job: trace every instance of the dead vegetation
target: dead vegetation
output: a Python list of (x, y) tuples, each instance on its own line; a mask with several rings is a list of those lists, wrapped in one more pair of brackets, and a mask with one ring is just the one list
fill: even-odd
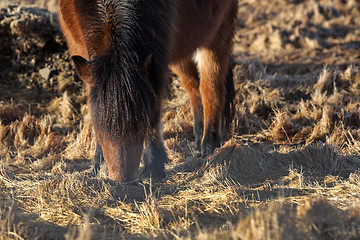
[(164, 137), (170, 161), (166, 166), (167, 177), (163, 183), (144, 180), (129, 184), (118, 184), (106, 179), (106, 169), (102, 168), (99, 177), (91, 177), (91, 159), (94, 152), (95, 144), (84, 88), (74, 73), (54, 14), (38, 8), (13, 5), (8, 2), (48, 7), (55, 1), (11, 1), (0, 4), (0, 63), (0, 113), (0, 239), (230, 239), (358, 239), (360, 235), (360, 173), (360, 130), (359, 100), (360, 94), (360, 36), (359, 25), (360, 3), (355, 0), (292, 1), (288, 0), (262, 1), (240, 1), (238, 25), (234, 49), (234, 70), (236, 95), (234, 118), (231, 125), (231, 138), (224, 139), (224, 145), (213, 155), (203, 160), (193, 149), (192, 116), (187, 97), (176, 78), (172, 79), (170, 96), (164, 107)]

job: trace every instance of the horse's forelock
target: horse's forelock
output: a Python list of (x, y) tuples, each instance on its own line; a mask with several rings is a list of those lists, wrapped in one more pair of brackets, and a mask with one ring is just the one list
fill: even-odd
[[(100, 132), (109, 133), (113, 136), (139, 136), (150, 127), (152, 108), (156, 103), (157, 96), (163, 87), (165, 69), (168, 64), (168, 50), (170, 43), (170, 37), (172, 13), (170, 1), (158, 1), (110, 0), (78, 0), (91, 4), (94, 11), (85, 16), (89, 20), (84, 28), (86, 33), (85, 38), (91, 57), (91, 65), (93, 80), (93, 85), (90, 95), (93, 122), (96, 129)], [(155, 75), (153, 83), (146, 78), (143, 66), (147, 58), (150, 54), (154, 56), (156, 63)]]
[(139, 71), (134, 65), (123, 64), (121, 60), (117, 61), (120, 57), (111, 57), (108, 56), (97, 59), (92, 62), (92, 70), (94, 85), (91, 91), (90, 96), (91, 109), (93, 122), (95, 129), (100, 133), (107, 134), (114, 139), (119, 138), (122, 140), (130, 135), (135, 137), (144, 134), (150, 125), (151, 117), (151, 109), (155, 102), (155, 94), (150, 82), (146, 78), (143, 72)]

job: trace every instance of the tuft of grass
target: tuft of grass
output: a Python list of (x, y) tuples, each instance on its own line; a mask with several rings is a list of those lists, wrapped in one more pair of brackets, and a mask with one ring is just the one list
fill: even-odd
[(293, 122), (291, 118), (287, 112), (285, 111), (281, 111), (277, 110), (279, 111), (275, 111), (275, 115), (267, 133), (267, 137), (272, 140), (277, 141), (285, 141), (292, 142), (292, 140), (294, 136), (299, 130)]

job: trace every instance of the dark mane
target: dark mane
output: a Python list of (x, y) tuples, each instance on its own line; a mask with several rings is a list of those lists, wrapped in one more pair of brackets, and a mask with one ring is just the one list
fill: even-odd
[[(81, 16), (85, 31), (85, 40), (89, 50), (90, 60), (90, 67), (93, 78), (92, 80), (94, 85), (90, 94), (92, 118), (96, 128), (102, 133), (107, 132), (114, 138), (130, 135), (145, 134), (152, 120), (152, 109), (156, 104), (164, 86), (164, 73), (169, 62), (169, 52), (171, 37), (173, 10), (175, 1), (151, 0), (99, 0), (95, 1), (87, 0), (80, 0), (76, 6), (84, 12), (92, 14)], [(150, 79), (146, 76), (143, 66), (149, 55), (153, 56)], [(83, 11), (85, 7), (89, 11)]]
[[(155, 104), (156, 98), (155, 92), (151, 84), (140, 71), (128, 71), (127, 61), (118, 61), (124, 57), (113, 55), (97, 58), (92, 62), (95, 84), (90, 94), (90, 98), (92, 109), (92, 116), (96, 128), (101, 132), (109, 132), (113, 136), (123, 136), (127, 134), (135, 134), (148, 128), (150, 123), (151, 113), (151, 107)], [(134, 106), (140, 106), (141, 112)]]

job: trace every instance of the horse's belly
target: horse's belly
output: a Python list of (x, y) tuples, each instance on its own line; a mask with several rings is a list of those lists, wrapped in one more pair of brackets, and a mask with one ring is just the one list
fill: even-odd
[(174, 63), (186, 57), (191, 56), (197, 48), (205, 46), (211, 42), (218, 31), (224, 19), (225, 15), (229, 12), (231, 4), (233, 0), (179, 0), (174, 28), (174, 36), (171, 54), (171, 62)]

